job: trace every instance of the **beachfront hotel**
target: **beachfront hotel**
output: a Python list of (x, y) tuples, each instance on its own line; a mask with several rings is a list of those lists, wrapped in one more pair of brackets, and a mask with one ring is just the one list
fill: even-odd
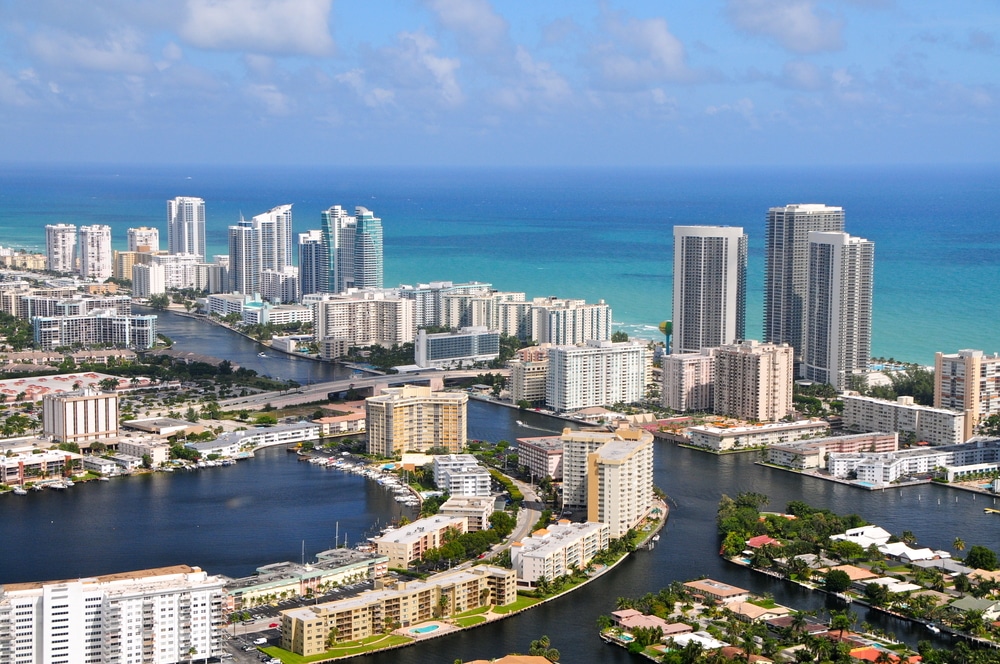
[(746, 279), (748, 240), (741, 227), (705, 226), (674, 226), (673, 293), (673, 353), (697, 352), (704, 348), (733, 343), (745, 337)]
[(796, 364), (801, 361), (803, 348), (804, 310), (808, 283), (809, 263), (809, 244), (808, 235), (810, 231), (839, 232), (844, 231), (844, 211), (842, 207), (833, 207), (821, 204), (793, 204), (780, 207), (773, 207), (768, 210), (765, 246), (764, 342), (777, 344), (786, 343), (794, 348)]
[(217, 656), (220, 652), (220, 634), (223, 623), (223, 580), (196, 567), (179, 565), (168, 567), (69, 580), (0, 585), (0, 656), (12, 664), (81, 664), (103, 662), (119, 663), (172, 664)]
[(808, 234), (809, 250), (808, 286), (806, 295), (803, 361), (805, 379), (829, 384), (840, 390), (850, 389), (852, 377), (867, 373), (871, 355), (871, 343), (874, 255), (874, 243), (842, 232), (813, 232)]
[(368, 453), (386, 457), (391, 457), (406, 451), (422, 452), (435, 447), (458, 453), (465, 445), (467, 438), (467, 419), (468, 393), (434, 392), (429, 387), (413, 386), (383, 389), (382, 395), (366, 398), (366, 428), (368, 432)]
[(367, 289), (381, 289), (383, 285), (384, 264), (383, 251), (383, 236), (381, 220), (365, 207), (357, 206), (353, 217), (338, 204), (322, 212), (321, 216), (322, 222), (323, 254), (326, 259), (326, 291), (333, 293), (342, 293), (350, 288)]

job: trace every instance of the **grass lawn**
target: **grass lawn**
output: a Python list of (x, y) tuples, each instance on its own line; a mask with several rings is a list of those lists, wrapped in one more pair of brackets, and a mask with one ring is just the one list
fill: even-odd
[(761, 598), (759, 599), (754, 599), (748, 600), (748, 602), (759, 607), (767, 609), (772, 609), (777, 606), (776, 602), (772, 599), (768, 598)]
[(505, 614), (532, 606), (542, 601), (542, 600), (535, 598), (521, 596), (512, 604), (494, 608), (492, 612), (499, 614)]
[(383, 648), (412, 642), (413, 638), (397, 635), (378, 635), (358, 641), (344, 643), (324, 653), (307, 657), (295, 654), (277, 647), (270, 647), (261, 649), (273, 657), (281, 659), (284, 664), (305, 664), (339, 657), (357, 655)]
[(460, 613), (452, 617), (459, 618), (483, 614), (488, 612), (491, 606), (487, 605), (481, 607)]
[(482, 616), (470, 616), (468, 617), (455, 619), (455, 623), (464, 628), (486, 622), (486, 618)]

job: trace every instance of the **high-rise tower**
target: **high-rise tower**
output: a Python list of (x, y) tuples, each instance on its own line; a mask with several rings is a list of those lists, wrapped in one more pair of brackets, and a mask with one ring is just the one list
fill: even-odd
[(111, 226), (103, 225), (86, 225), (79, 228), (77, 255), (79, 259), (80, 276), (85, 279), (94, 279), (103, 281), (111, 277), (113, 269), (111, 234)]
[(354, 243), (354, 280), (356, 288), (371, 289), (379, 289), (383, 287), (383, 240), (381, 220), (365, 207), (358, 206), (355, 210), (356, 228)]
[(280, 272), (293, 265), (292, 244), (292, 205), (288, 204), (273, 208), (267, 212), (254, 216), (252, 221), (257, 234), (259, 249), (260, 270), (269, 270)]
[(808, 234), (809, 259), (804, 321), (803, 375), (807, 379), (832, 385), (839, 390), (850, 389), (850, 376), (867, 372), (871, 354), (871, 341), (874, 247), (873, 242), (841, 232), (814, 232)]
[(354, 244), (356, 221), (345, 209), (338, 205), (334, 205), (321, 213), (324, 249), (327, 262), (327, 288), (330, 293), (342, 293), (349, 287), (353, 286)]
[(206, 258), (205, 217), (204, 199), (192, 197), (177, 197), (167, 201), (168, 252), (172, 254), (195, 254)]
[(803, 315), (809, 268), (809, 247), (808, 234), (813, 231), (824, 232), (844, 232), (844, 210), (840, 207), (832, 207), (821, 204), (794, 204), (768, 209), (765, 246), (765, 279), (763, 335), (765, 342), (778, 344), (786, 343), (793, 347), (796, 362), (801, 362), (803, 345)]
[(301, 295), (328, 292), (328, 264), (322, 230), (312, 230), (298, 235), (298, 260)]
[(128, 252), (137, 252), (141, 251), (154, 253), (159, 252), (159, 229), (142, 226), (137, 228), (128, 228), (127, 233)]
[(250, 295), (260, 292), (260, 261), (258, 232), (251, 220), (240, 220), (237, 225), (230, 226), (228, 230), (229, 246), (229, 291)]
[(74, 224), (61, 224), (46, 225), (46, 252), (48, 269), (56, 272), (67, 273), (75, 271), (75, 258), (77, 246), (77, 230)]
[(745, 337), (746, 279), (748, 240), (741, 227), (705, 226), (674, 226), (673, 299), (674, 353), (697, 352), (703, 348), (733, 343)]

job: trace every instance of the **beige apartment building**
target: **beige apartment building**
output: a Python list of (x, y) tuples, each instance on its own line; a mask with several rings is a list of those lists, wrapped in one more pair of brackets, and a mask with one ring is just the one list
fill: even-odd
[(407, 568), (412, 561), (419, 560), (429, 550), (440, 547), (444, 540), (445, 534), (452, 530), (462, 534), (468, 532), (467, 519), (463, 517), (443, 515), (434, 515), (407, 524), (370, 540), (376, 547), (376, 551), (381, 555), (389, 556), (389, 567), (400, 568)]
[(119, 433), (119, 401), (117, 393), (99, 392), (85, 388), (77, 391), (54, 394), (48, 394), (43, 397), (43, 435), (51, 436), (55, 442), (78, 443), (85, 448), (88, 442), (117, 437)]
[(546, 383), (549, 363), (547, 358), (541, 360), (531, 361), (516, 359), (512, 360), (507, 364), (510, 371), (509, 383), (512, 402), (516, 404), (524, 402), (534, 405), (541, 405), (545, 403), (546, 395)]
[(757, 341), (748, 340), (735, 344), (722, 346), (715, 349), (714, 413), (745, 420), (763, 422), (776, 421), (794, 413), (792, 394), (794, 363), (793, 348), (785, 344), (764, 344)]
[(963, 436), (966, 441), (975, 434), (975, 429), (982, 419), (1000, 411), (1000, 354), (986, 355), (980, 350), (965, 349), (953, 354), (935, 353), (935, 378), (934, 407), (962, 411), (965, 415)]
[(662, 406), (677, 412), (687, 412), (692, 411), (711, 412), (714, 406), (715, 362), (715, 348), (705, 348), (698, 352), (663, 355), (662, 360)]
[(312, 304), (316, 339), (322, 348), (328, 339), (343, 340), (345, 346), (393, 345), (413, 342), (415, 338), (414, 301), (394, 296), (381, 291), (362, 291), (341, 295), (320, 295), (304, 299), (304, 304)]
[(430, 387), (405, 386), (396, 388), (386, 388), (381, 395), (366, 399), (366, 426), (368, 433), (368, 453), (390, 458), (407, 451), (422, 452), (434, 447), (440, 447), (454, 453), (460, 452), (465, 445), (467, 437), (467, 415), (468, 397), (467, 393), (447, 392), (433, 392)]
[(332, 643), (354, 641), (437, 618), (444, 618), (487, 605), (503, 606), (516, 601), (516, 573), (512, 570), (486, 565), (463, 571), (453, 571), (431, 577), (425, 581), (401, 582), (393, 588), (382, 588), (343, 600), (283, 611), (281, 615), (281, 648), (302, 656), (319, 655), (329, 650)]
[(587, 499), (588, 521), (603, 523), (609, 525), (611, 537), (621, 537), (631, 528), (637, 525), (648, 513), (652, 505), (653, 497), (653, 437), (651, 433), (637, 429), (619, 430), (617, 439), (609, 441), (587, 456)]

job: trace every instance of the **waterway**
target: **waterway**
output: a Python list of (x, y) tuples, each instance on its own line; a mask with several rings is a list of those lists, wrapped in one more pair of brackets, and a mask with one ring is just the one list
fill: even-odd
[[(361, 477), (300, 462), (280, 448), (269, 449), (233, 467), (128, 478), (77, 486), (68, 491), (0, 497), (0, 583), (63, 578), (182, 563), (231, 576), (249, 574), (259, 565), (281, 560), (299, 560), (304, 540), (306, 558), (333, 545), (338, 522), (341, 541), (357, 542), (377, 521), (383, 523), (404, 513), (388, 492)], [(771, 509), (780, 510), (792, 499), (844, 513), (853, 512), (896, 533), (911, 529), (923, 546), (948, 549), (956, 537), (1000, 551), (1000, 516), (983, 513), (995, 500), (931, 485), (875, 493), (755, 465), (753, 455), (716, 456), (657, 442), (654, 471), (656, 483), (669, 494), (672, 516), (655, 550), (639, 552), (614, 571), (577, 592), (516, 617), (398, 651), (367, 656), (363, 661), (381, 664), (412, 664), (497, 657), (510, 652), (526, 652), (530, 641), (546, 633), (567, 661), (631, 661), (626, 651), (604, 645), (595, 634), (596, 617), (613, 609), (616, 596), (639, 596), (677, 581), (708, 575), (760, 593), (772, 593), (779, 602), (806, 609), (838, 608), (831, 598), (730, 565), (718, 558), (714, 516), (720, 496), (755, 490), (771, 496)], [(469, 437), (493, 441), (558, 432), (564, 422), (480, 402), (469, 403)], [(244, 357), (243, 365), (267, 373), (266, 360), (241, 349), (253, 343), (221, 330), (222, 345), (215, 345), (213, 329), (193, 320), (192, 350), (221, 357)], [(858, 607), (859, 617), (912, 644), (932, 636), (923, 628)], [(168, 334), (182, 347), (187, 343), (171, 321)], [(295, 369), (278, 374), (298, 380)], [(937, 645), (946, 646), (950, 641), (936, 637)]]

